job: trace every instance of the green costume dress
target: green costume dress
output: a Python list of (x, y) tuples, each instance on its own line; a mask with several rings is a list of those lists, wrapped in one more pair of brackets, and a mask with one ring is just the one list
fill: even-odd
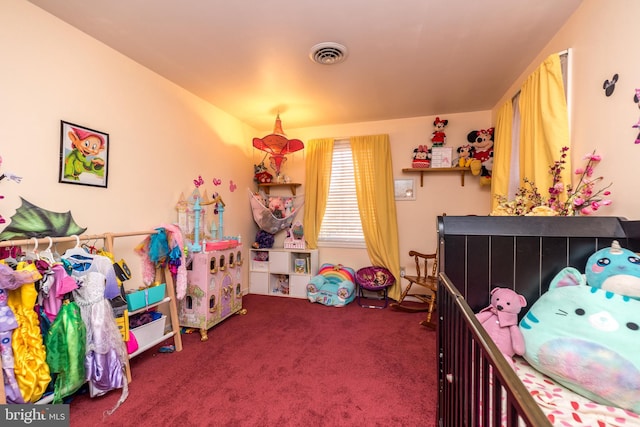
[(86, 349), (86, 327), (82, 319), (79, 306), (74, 302), (65, 300), (48, 332), (46, 340), (47, 355), (46, 360), (52, 373), (57, 373), (54, 391), (54, 404), (61, 404), (64, 398), (76, 392), (86, 381), (85, 359)]

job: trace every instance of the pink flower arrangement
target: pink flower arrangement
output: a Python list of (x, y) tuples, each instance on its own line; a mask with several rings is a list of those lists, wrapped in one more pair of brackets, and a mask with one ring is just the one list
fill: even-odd
[(578, 181), (575, 187), (570, 184), (566, 185), (566, 201), (561, 201), (560, 197), (564, 191), (565, 187), (560, 179), (560, 173), (564, 168), (565, 160), (569, 147), (563, 147), (561, 151), (561, 158), (550, 167), (550, 172), (553, 177), (553, 185), (549, 189), (550, 197), (548, 200), (548, 206), (562, 216), (572, 215), (578, 213), (585, 215), (589, 215), (599, 210), (601, 207), (610, 205), (613, 202), (608, 198), (612, 193), (608, 190), (612, 184), (596, 190), (596, 186), (605, 178), (601, 176), (594, 177), (595, 167), (603, 158), (594, 151), (582, 158), (587, 161), (586, 167), (575, 169), (574, 174), (579, 176)]
[[(525, 186), (518, 188), (514, 201), (508, 201), (505, 196), (498, 195), (499, 205), (491, 215), (538, 215), (569, 216), (577, 214), (589, 215), (612, 203), (609, 197), (612, 193), (608, 190), (611, 184), (597, 190), (595, 186), (605, 179), (601, 176), (594, 177), (595, 168), (602, 158), (594, 151), (583, 158), (588, 161), (584, 168), (577, 168), (573, 173), (579, 176), (578, 181), (575, 187), (571, 184), (566, 185), (562, 182), (561, 173), (564, 169), (569, 148), (564, 146), (561, 150), (560, 159), (550, 166), (549, 171), (553, 178), (552, 183), (548, 190), (549, 196), (546, 200), (539, 192), (535, 184), (524, 177)], [(567, 197), (562, 197), (564, 193)]]

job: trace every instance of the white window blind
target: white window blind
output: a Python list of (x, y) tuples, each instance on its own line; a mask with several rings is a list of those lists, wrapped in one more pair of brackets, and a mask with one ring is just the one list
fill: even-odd
[(329, 194), (325, 213), (322, 222), (318, 242), (319, 246), (348, 247), (364, 247), (364, 240), (357, 200), (354, 175), (352, 154), (350, 145), (348, 141), (336, 141), (334, 144)]

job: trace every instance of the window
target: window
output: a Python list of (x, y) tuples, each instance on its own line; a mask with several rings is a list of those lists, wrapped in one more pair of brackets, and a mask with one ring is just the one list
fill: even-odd
[(317, 245), (328, 247), (365, 247), (364, 236), (361, 223), (356, 193), (351, 147), (348, 141), (336, 141), (333, 148), (332, 167), (329, 192), (325, 213), (322, 222)]

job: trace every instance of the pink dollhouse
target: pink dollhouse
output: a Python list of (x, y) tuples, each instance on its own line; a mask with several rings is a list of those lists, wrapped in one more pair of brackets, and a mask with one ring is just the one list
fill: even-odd
[(198, 328), (201, 336), (201, 341), (207, 341), (207, 330), (242, 309), (241, 269), (243, 262), (241, 254), (243, 246), (239, 245), (231, 248), (205, 252), (193, 253), (192, 260), (187, 265), (187, 289), (185, 298), (179, 301), (178, 305), (179, 325), (185, 327)]

